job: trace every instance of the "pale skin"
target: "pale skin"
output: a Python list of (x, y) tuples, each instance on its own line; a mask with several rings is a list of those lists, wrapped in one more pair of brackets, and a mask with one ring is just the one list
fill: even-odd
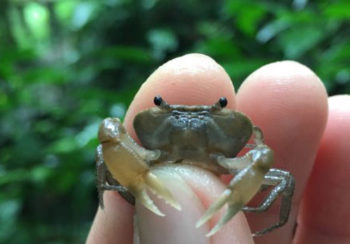
[[(171, 104), (184, 104), (193, 105), (214, 103), (219, 97), (225, 96), (228, 101), (227, 108), (240, 110), (250, 117), (252, 121), (264, 131), (265, 141), (275, 152), (276, 163), (273, 167), (288, 170), (295, 176), (296, 188), (293, 208), (289, 222), (283, 227), (267, 235), (253, 239), (257, 243), (292, 243), (292, 234), (296, 217), (299, 223), (293, 243), (346, 243), (350, 241), (350, 221), (345, 217), (350, 215), (349, 205), (350, 199), (348, 195), (350, 168), (347, 145), (350, 140), (350, 96), (340, 96), (329, 99), (329, 118), (327, 124), (327, 95), (322, 84), (316, 75), (306, 67), (294, 62), (280, 62), (267, 65), (259, 69), (247, 78), (236, 95), (230, 79), (223, 69), (206, 55), (191, 54), (170, 61), (154, 72), (140, 89), (129, 108), (124, 124), (130, 135), (136, 139), (132, 124), (134, 116), (140, 111), (153, 106), (153, 96), (160, 94)], [(215, 219), (202, 228), (196, 229), (195, 224), (212, 202), (218, 197), (226, 186), (214, 176), (206, 170), (188, 167), (165, 168), (158, 174), (166, 179), (168, 187), (182, 206), (181, 213), (166, 205), (160, 200), (154, 200), (167, 217), (158, 217), (142, 206), (136, 205), (138, 219), (139, 239), (143, 243), (187, 243), (254, 243), (247, 222), (243, 214), (238, 214), (209, 240), (204, 236), (215, 223)], [(88, 237), (87, 243), (133, 243), (133, 222), (134, 208), (115, 192), (107, 191), (104, 194), (105, 209), (98, 211)], [(278, 207), (274, 207), (267, 213), (246, 215), (252, 230), (260, 229), (278, 220)], [(303, 210), (298, 212), (298, 206)]]

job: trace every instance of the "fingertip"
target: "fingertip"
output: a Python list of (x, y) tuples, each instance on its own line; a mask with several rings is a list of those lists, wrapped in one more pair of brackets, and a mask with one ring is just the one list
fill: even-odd
[[(251, 118), (256, 125), (262, 128), (267, 142), (276, 152), (276, 161), (284, 162), (288, 162), (291, 154), (294, 149), (303, 150), (303, 155), (309, 155), (310, 145), (314, 151), (318, 146), (321, 137), (327, 120), (327, 94), (324, 86), (318, 77), (307, 67), (295, 61), (282, 61), (269, 64), (262, 67), (249, 76), (244, 82), (238, 92), (237, 97), (237, 107)], [(277, 165), (294, 170), (300, 166), (297, 165)], [(300, 144), (295, 144), (300, 140)]]
[(171, 60), (164, 64), (154, 71), (141, 87), (135, 96), (129, 108), (125, 118), (125, 125), (128, 131), (134, 136), (134, 131), (132, 127), (132, 121), (136, 114), (141, 111), (154, 106), (153, 101), (155, 96), (160, 95), (167, 103), (172, 104), (197, 105), (209, 105), (217, 102), (220, 97), (226, 97), (228, 101), (228, 108), (235, 108), (235, 96), (233, 84), (230, 78), (223, 68), (210, 57), (202, 54), (189, 54)]
[(334, 119), (333, 118), (346, 126), (347, 125), (346, 123), (342, 123), (344, 119), (347, 119), (349, 114), (350, 108), (350, 95), (348, 94), (344, 94), (340, 95), (336, 95), (329, 97), (328, 101), (329, 107), (329, 109), (332, 113), (332, 117), (329, 118), (332, 119)]
[(276, 107), (281, 113), (284, 109), (287, 112), (293, 112), (289, 109), (294, 108), (298, 110), (310, 112), (308, 109), (310, 107), (318, 110), (314, 112), (327, 112), (327, 93), (323, 84), (317, 75), (310, 69), (304, 65), (294, 61), (278, 61), (280, 62), (271, 63), (261, 67), (250, 75), (242, 84), (237, 95), (239, 104), (245, 108), (248, 107), (247, 100), (254, 103), (262, 102), (262, 106), (273, 109)]
[(140, 100), (143, 105), (144, 98), (153, 97), (158, 94), (164, 98), (171, 104), (175, 103), (188, 105), (201, 104), (211, 104), (217, 101), (220, 97), (224, 96), (228, 97), (231, 106), (233, 106), (235, 102), (233, 98), (234, 92), (233, 84), (225, 70), (209, 56), (195, 53), (196, 54), (189, 54), (179, 57), (173, 59), (160, 66), (156, 71), (155, 70), (141, 87), (139, 92), (135, 96), (134, 102), (138, 104)]

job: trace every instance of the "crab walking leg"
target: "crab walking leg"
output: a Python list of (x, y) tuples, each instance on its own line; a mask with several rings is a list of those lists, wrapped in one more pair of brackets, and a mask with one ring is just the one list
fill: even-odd
[[(128, 202), (132, 205), (135, 205), (135, 197), (130, 193), (126, 187), (122, 186), (119, 182), (115, 180), (109, 171), (107, 170), (106, 174), (106, 178), (108, 185), (106, 185), (110, 188), (105, 190), (116, 190), (118, 191), (121, 196)], [(119, 185), (120, 186), (123, 188), (120, 190), (118, 190), (117, 189)], [(116, 187), (115, 189), (111, 189), (110, 187)]]
[(273, 162), (273, 151), (263, 143), (257, 145), (254, 149), (248, 152), (247, 154), (240, 158), (231, 159), (219, 158), (219, 163), (220, 165), (233, 161), (241, 163), (247, 160), (251, 163), (246, 167), (239, 171), (229, 184), (228, 187), (214, 203), (208, 209), (197, 223), (196, 226), (198, 227), (202, 225), (206, 222), (227, 203), (228, 205), (228, 209), (226, 213), (217, 223), (207, 235), (207, 236), (211, 236), (214, 234), (227, 222), (239, 211), (243, 208), (243, 207), (259, 190), (264, 181), (265, 174), (268, 172)]
[(267, 233), (271, 231), (284, 225), (288, 221), (289, 215), (291, 208), (293, 195), (295, 186), (295, 182), (294, 178), (289, 172), (277, 169), (270, 169), (268, 173), (265, 176), (264, 185), (271, 185), (275, 186), (270, 193), (259, 206), (255, 208), (253, 207), (245, 207), (241, 210), (249, 212), (262, 212), (267, 210), (273, 203), (280, 194), (282, 198), (281, 203), (279, 221), (275, 224), (258, 232), (254, 233), (254, 236), (259, 236)]
[[(270, 169), (268, 173), (265, 175), (265, 179), (262, 187), (274, 186), (274, 187), (268, 195), (261, 203), (258, 207), (251, 207), (247, 206), (243, 208), (244, 211), (249, 212), (263, 212), (269, 209), (278, 196), (285, 191), (288, 191), (289, 195), (293, 193), (294, 183), (294, 178), (289, 172), (277, 169)], [(290, 197), (290, 195), (287, 196)]]
[[(109, 172), (106, 167), (104, 163), (102, 149), (102, 145), (99, 145), (96, 150), (96, 156), (97, 178), (97, 188), (98, 192), (99, 204), (102, 209), (104, 208), (103, 195), (104, 191), (107, 190), (111, 190), (118, 191), (124, 198), (130, 202), (129, 200), (130, 198), (130, 194), (127, 189), (119, 184), (118, 182), (114, 181), (113, 180), (113, 184), (110, 178), (109, 180)], [(108, 182), (110, 184), (105, 184)]]
[[(139, 146), (129, 135), (118, 119), (107, 118), (102, 123), (99, 130), (99, 139), (102, 145), (102, 157), (105, 165), (112, 177), (119, 183), (130, 191), (133, 196), (147, 208), (158, 215), (163, 216), (163, 215), (147, 194), (147, 190), (151, 191), (175, 208), (180, 209), (179, 205), (167, 188), (163, 184), (150, 170), (148, 164), (148, 160), (156, 160), (159, 156), (159, 151), (149, 151)], [(99, 169), (102, 176), (102, 180), (108, 176), (107, 172), (103, 173), (103, 169)]]

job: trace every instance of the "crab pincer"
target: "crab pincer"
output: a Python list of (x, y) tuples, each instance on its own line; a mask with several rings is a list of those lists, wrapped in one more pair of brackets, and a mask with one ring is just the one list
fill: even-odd
[[(123, 193), (123, 187), (125, 192), (130, 192), (135, 199), (140, 202), (151, 211), (160, 216), (164, 216), (148, 195), (147, 189), (164, 200), (179, 211), (181, 208), (168, 189), (164, 186), (162, 181), (156, 175), (152, 173), (148, 163), (160, 157), (160, 151), (150, 151), (139, 146), (126, 131), (118, 118), (105, 118), (101, 124), (99, 130), (98, 137), (101, 144), (97, 151), (98, 183), (98, 189), (100, 197), (100, 204), (103, 208), (103, 200), (102, 195), (104, 190), (116, 190)], [(106, 184), (112, 181), (112, 184)], [(110, 175), (112, 179), (108, 178)]]
[(222, 167), (239, 171), (230, 182), (227, 188), (211, 206), (207, 210), (204, 214), (198, 221), (196, 225), (197, 228), (201, 226), (214, 216), (226, 203), (227, 205), (227, 209), (225, 214), (207, 234), (208, 237), (213, 235), (238, 212), (255, 196), (264, 182), (265, 176), (269, 171), (274, 161), (273, 156), (273, 151), (268, 146), (263, 143), (262, 133), (256, 126), (254, 129), (256, 136), (255, 141), (256, 147), (241, 157), (231, 158), (226, 158), (222, 156), (216, 157), (217, 161)]

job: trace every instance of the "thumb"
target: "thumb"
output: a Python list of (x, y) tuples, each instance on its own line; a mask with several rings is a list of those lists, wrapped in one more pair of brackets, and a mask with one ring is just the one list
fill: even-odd
[(206, 235), (226, 209), (224, 209), (208, 223), (200, 228), (195, 227), (196, 223), (213, 201), (221, 194), (225, 187), (221, 181), (216, 176), (209, 172), (202, 169), (186, 165), (169, 165), (158, 167), (151, 171), (158, 176), (172, 193), (183, 209), (179, 211), (166, 204), (164, 201), (153, 196), (154, 202), (166, 216), (162, 217), (156, 215), (148, 210), (140, 204), (136, 204), (135, 239), (135, 243), (146, 244), (152, 244), (165, 243), (169, 244), (176, 243), (204, 243), (218, 243), (222, 244), (235, 243), (253, 243), (250, 231), (246, 220), (243, 214), (239, 213), (220, 230), (220, 231), (210, 238), (207, 238)]

